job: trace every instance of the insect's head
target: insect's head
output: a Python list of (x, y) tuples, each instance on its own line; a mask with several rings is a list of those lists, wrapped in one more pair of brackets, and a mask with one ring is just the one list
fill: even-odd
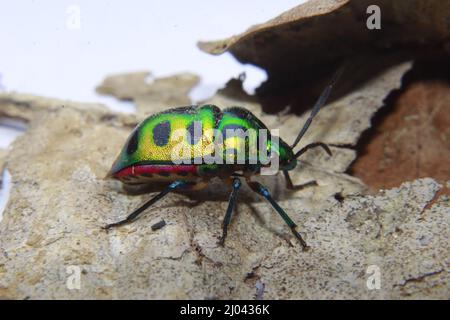
[(273, 140), (272, 143), (272, 152), (274, 152), (278, 158), (280, 170), (284, 170), (288, 171), (293, 169), (295, 168), (297, 164), (297, 160), (291, 147), (285, 142), (281, 139), (280, 138), (276, 144)]

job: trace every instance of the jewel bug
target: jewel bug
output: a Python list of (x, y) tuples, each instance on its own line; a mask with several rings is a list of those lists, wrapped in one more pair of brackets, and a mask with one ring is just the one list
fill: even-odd
[[(130, 135), (107, 176), (120, 180), (123, 184), (151, 184), (157, 182), (165, 182), (166, 186), (162, 191), (131, 213), (123, 220), (104, 226), (104, 229), (120, 226), (133, 221), (144, 211), (172, 191), (183, 189), (194, 190), (204, 188), (213, 177), (218, 177), (232, 187), (222, 226), (222, 234), (218, 243), (223, 245), (241, 184), (241, 178), (244, 178), (250, 188), (267, 200), (289, 227), (304, 249), (309, 248), (296, 228), (297, 226), (272, 197), (268, 189), (259, 182), (250, 180), (252, 176), (260, 174), (262, 169), (270, 165), (274, 155), (278, 158), (279, 170), (284, 173), (287, 189), (296, 190), (316, 184), (315, 180), (305, 184), (294, 186), (288, 172), (296, 167), (298, 158), (311, 148), (322, 147), (331, 157), (331, 152), (328, 146), (321, 142), (308, 144), (296, 152), (294, 150), (308, 129), (313, 119), (324, 105), (334, 85), (342, 72), (342, 68), (336, 72), (331, 81), (322, 92), (293, 144), (290, 146), (280, 138), (271, 135), (263, 144), (252, 163), (247, 155), (242, 163), (236, 162), (236, 153), (239, 148), (248, 153), (248, 136), (227, 135), (234, 130), (244, 132), (251, 130), (268, 130), (264, 123), (249, 111), (240, 107), (230, 107), (223, 110), (214, 105), (189, 106), (170, 109), (150, 116), (137, 125)], [(228, 160), (230, 154), (233, 161), (209, 162), (204, 159), (206, 155), (214, 155), (217, 159)], [(173, 151), (180, 146), (187, 148), (188, 153), (183, 156)], [(265, 151), (270, 158), (269, 162), (263, 163), (260, 159)], [(222, 146), (219, 152), (206, 146)], [(217, 133), (223, 134), (220, 140)]]

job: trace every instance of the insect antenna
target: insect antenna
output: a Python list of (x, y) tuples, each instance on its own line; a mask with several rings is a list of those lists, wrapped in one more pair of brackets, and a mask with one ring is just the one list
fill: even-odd
[(299, 142), (309, 127), (313, 119), (324, 105), (328, 98), (330, 94), (333, 87), (343, 72), (345, 66), (342, 66), (337, 70), (329, 84), (324, 89), (313, 107), (309, 117), (306, 121), (303, 127), (297, 137), (295, 141), (291, 147), (293, 149)]

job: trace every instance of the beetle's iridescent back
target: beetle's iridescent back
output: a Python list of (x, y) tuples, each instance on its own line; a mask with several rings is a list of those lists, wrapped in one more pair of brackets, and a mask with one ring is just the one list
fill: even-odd
[[(259, 134), (263, 129), (267, 134), (266, 144), (262, 146), (263, 152), (270, 153), (271, 149), (270, 133), (265, 125), (254, 115), (248, 110), (238, 107), (227, 108), (222, 111), (215, 105), (203, 105), (174, 108), (148, 117), (135, 128), (127, 140), (122, 150), (113, 165), (110, 173), (112, 177), (136, 176), (131, 183), (149, 183), (142, 174), (136, 175), (136, 170), (142, 173), (156, 173), (160, 167), (169, 172), (164, 174), (170, 181), (173, 173), (188, 171), (194, 175), (201, 175), (208, 171), (220, 170), (224, 166), (233, 166), (238, 154), (245, 154), (245, 162), (249, 162), (249, 150), (248, 136), (241, 136), (232, 132), (255, 132)], [(292, 153), (286, 144), (281, 143), (280, 155), (288, 156)], [(218, 160), (217, 156), (223, 160), (220, 164), (205, 162), (205, 158)], [(218, 136), (220, 136), (222, 148), (218, 155), (215, 147), (218, 142)], [(261, 155), (257, 153), (257, 165)], [(227, 171), (234, 171), (228, 167)], [(121, 179), (126, 183), (128, 179)], [(230, 160), (229, 156), (236, 157)]]

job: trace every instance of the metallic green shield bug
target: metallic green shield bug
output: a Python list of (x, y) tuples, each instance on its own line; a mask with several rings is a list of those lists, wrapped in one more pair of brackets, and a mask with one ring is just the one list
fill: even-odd
[(271, 136), (265, 124), (249, 111), (240, 107), (232, 107), (222, 110), (213, 105), (190, 106), (174, 108), (148, 117), (133, 130), (107, 176), (120, 180), (125, 184), (151, 184), (159, 181), (165, 186), (162, 191), (121, 221), (107, 225), (103, 228), (108, 229), (132, 222), (145, 210), (172, 191), (179, 189), (192, 190), (204, 188), (213, 177), (217, 177), (232, 187), (228, 205), (223, 222), (223, 231), (219, 243), (223, 245), (227, 234), (227, 230), (241, 184), (243, 178), (251, 189), (265, 198), (287, 224), (304, 249), (308, 248), (306, 243), (296, 229), (296, 225), (272, 197), (268, 189), (258, 182), (251, 180), (252, 176), (259, 174), (276, 160), (278, 164), (278, 170), (284, 173), (287, 188), (297, 190), (309, 185), (316, 185), (315, 180), (303, 185), (294, 186), (288, 172), (296, 167), (298, 157), (311, 148), (321, 147), (331, 156), (330, 148), (325, 144), (320, 142), (307, 145), (296, 152), (293, 150), (306, 132), (312, 121), (326, 101), (334, 84), (341, 73), (342, 69), (335, 74), (329, 85), (325, 88), (313, 108), (309, 117), (291, 147), (279, 137)]

